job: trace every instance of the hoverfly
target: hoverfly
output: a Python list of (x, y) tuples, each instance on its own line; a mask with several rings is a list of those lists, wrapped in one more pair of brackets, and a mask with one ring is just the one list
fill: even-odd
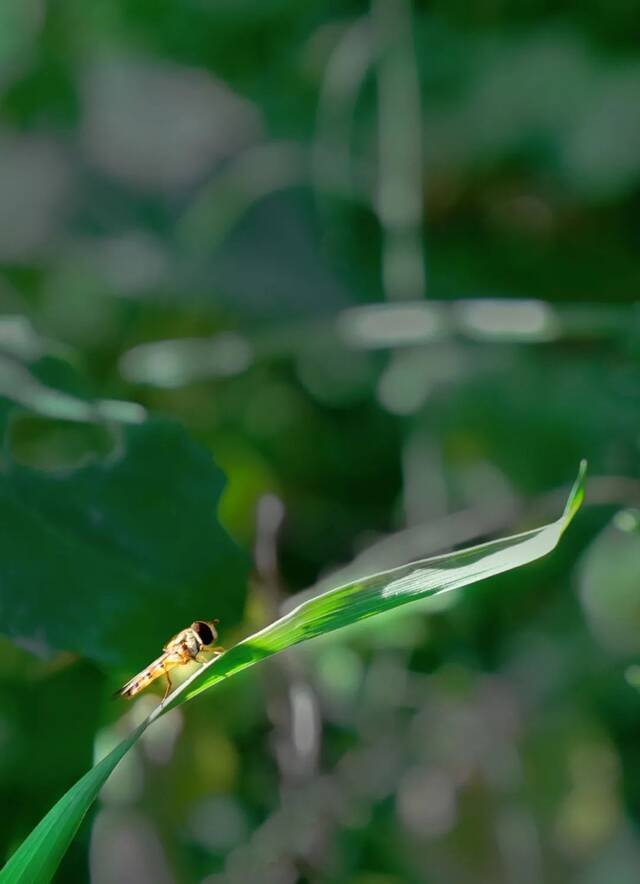
[(224, 648), (213, 645), (218, 637), (216, 627), (220, 620), (209, 621), (199, 620), (193, 622), (190, 627), (184, 629), (169, 640), (163, 649), (164, 653), (120, 688), (113, 696), (122, 696), (128, 699), (133, 697), (162, 675), (166, 677), (167, 684), (163, 700), (168, 696), (172, 686), (170, 671), (176, 667), (197, 660), (200, 654), (205, 653), (223, 654)]

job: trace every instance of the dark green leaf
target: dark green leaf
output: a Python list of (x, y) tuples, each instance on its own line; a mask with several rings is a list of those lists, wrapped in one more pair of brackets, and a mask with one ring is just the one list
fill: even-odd
[(225, 479), (206, 451), (193, 443), (178, 424), (156, 420), (122, 427), (121, 447), (108, 463), (92, 463), (69, 473), (46, 473), (11, 463), (0, 476), (0, 601), (2, 632), (42, 648), (71, 650), (104, 665), (133, 667), (142, 664), (157, 652), (158, 636), (169, 638), (179, 625), (197, 618), (220, 618), (227, 626), (238, 619), (242, 609), (245, 561), (217, 520), (217, 507)]

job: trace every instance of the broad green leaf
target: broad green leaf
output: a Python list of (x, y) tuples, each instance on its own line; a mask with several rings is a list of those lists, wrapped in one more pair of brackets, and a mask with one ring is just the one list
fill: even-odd
[(167, 638), (176, 631), (176, 626), (199, 617), (220, 619), (226, 626), (238, 620), (242, 611), (246, 570), (244, 558), (217, 520), (217, 508), (225, 479), (206, 450), (193, 443), (179, 424), (154, 419), (139, 425), (121, 425), (119, 450), (104, 463), (92, 463), (74, 470), (46, 472), (25, 467), (11, 461), (0, 475), (0, 632), (47, 649), (72, 651), (105, 666), (135, 668), (157, 654), (158, 635)]
[(584, 494), (584, 478), (586, 466), (583, 462), (562, 516), (551, 524), (503, 539), (448, 554), (427, 559), (367, 577), (325, 593), (304, 603), (262, 630), (244, 640), (198, 671), (178, 688), (166, 703), (161, 704), (138, 729), (78, 782), (52, 809), (11, 858), (0, 875), (0, 884), (46, 884), (50, 879), (82, 819), (112, 770), (149, 724), (170, 709), (185, 702), (222, 680), (288, 647), (407, 603), (472, 583), (534, 561), (553, 550), (581, 504)]

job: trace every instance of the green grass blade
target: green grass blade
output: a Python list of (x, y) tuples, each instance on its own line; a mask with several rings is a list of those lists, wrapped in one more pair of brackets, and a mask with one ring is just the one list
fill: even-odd
[(304, 603), (257, 633), (240, 642), (220, 657), (200, 669), (175, 692), (165, 706), (157, 710), (158, 715), (208, 689), (221, 680), (295, 644), (355, 623), (374, 615), (408, 603), (473, 583), (529, 563), (551, 552), (555, 547), (583, 501), (586, 462), (581, 462), (578, 476), (572, 488), (562, 516), (548, 525), (506, 538), (488, 542), (463, 550), (418, 561), (355, 581), (327, 592)]
[(166, 703), (160, 705), (142, 725), (72, 787), (44, 818), (10, 859), (0, 875), (0, 884), (45, 884), (50, 880), (85, 814), (113, 769), (150, 723), (170, 709), (191, 699), (220, 681), (288, 647), (408, 603), (460, 587), (526, 564), (546, 555), (554, 549), (583, 500), (586, 465), (583, 461), (562, 516), (558, 520), (540, 528), (452, 553), (423, 560), (367, 577), (337, 588), (305, 602), (278, 620), (236, 645), (220, 657), (207, 664), (181, 685)]
[(113, 770), (146, 728), (146, 721), (117, 746), (96, 765), (87, 772), (50, 810), (12, 856), (0, 873), (0, 884), (43, 884), (50, 881), (85, 815)]

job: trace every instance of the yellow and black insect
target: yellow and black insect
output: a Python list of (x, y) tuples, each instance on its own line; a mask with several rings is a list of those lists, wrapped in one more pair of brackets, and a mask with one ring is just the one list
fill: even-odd
[(163, 700), (167, 697), (172, 686), (170, 671), (176, 667), (194, 661), (205, 662), (199, 658), (201, 654), (214, 654), (219, 655), (224, 652), (224, 648), (214, 645), (218, 637), (216, 626), (220, 621), (216, 619), (211, 621), (199, 620), (192, 623), (190, 627), (184, 629), (167, 642), (163, 649), (164, 653), (135, 676), (116, 692), (115, 696), (122, 696), (129, 699), (133, 697), (162, 675), (166, 677), (167, 684)]

